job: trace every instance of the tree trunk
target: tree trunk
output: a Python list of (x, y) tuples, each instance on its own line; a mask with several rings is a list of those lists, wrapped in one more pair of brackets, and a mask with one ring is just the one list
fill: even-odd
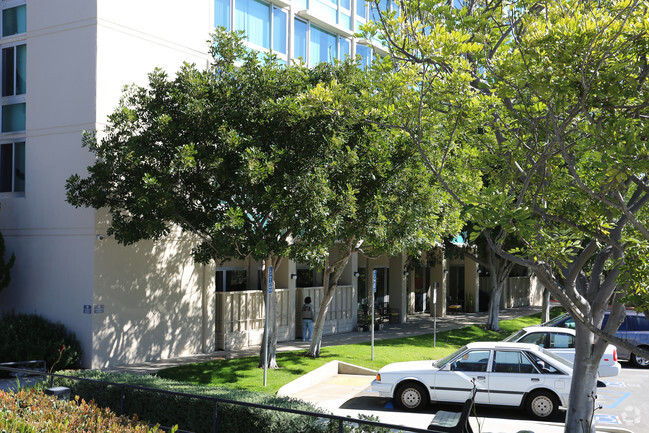
[(594, 344), (596, 338), (585, 325), (577, 322), (576, 327), (575, 356), (569, 401), (569, 407), (567, 413), (564, 433), (595, 433), (594, 418), (594, 412), (596, 404), (598, 368), (601, 357), (607, 344), (603, 341)]
[(337, 285), (329, 284), (329, 287), (325, 286), (325, 293), (319, 308), (316, 321), (314, 325), (314, 329), (311, 344), (309, 349), (306, 355), (314, 358), (319, 357), (324, 326), (328, 309), (331, 304), (337, 288)]
[(317, 317), (314, 326), (312, 340), (307, 355), (314, 358), (319, 357), (326, 315), (336, 292), (339, 279), (351, 255), (351, 248), (346, 255), (342, 259), (337, 261), (334, 266), (330, 266), (328, 257), (325, 262), (325, 269), (323, 279), (323, 283), (325, 292), (317, 313)]
[[(275, 291), (275, 282), (273, 279), (273, 288), (272, 293), (268, 294), (268, 277), (269, 267), (274, 264), (275, 269), (280, 262), (270, 257), (262, 263), (262, 288), (264, 292), (264, 299), (268, 301), (267, 317), (268, 325), (264, 327), (264, 333), (260, 353), (260, 359), (258, 367), (263, 368), (265, 364), (270, 369), (279, 369), (276, 358), (276, 352), (278, 336), (277, 305), (277, 301)], [(268, 351), (265, 343), (268, 340)], [(266, 332), (268, 332), (268, 338), (266, 341)]]
[(550, 291), (546, 288), (544, 288), (542, 298), (542, 312), (541, 323), (544, 323), (550, 320), (550, 299), (551, 295)]
[(500, 303), (502, 295), (503, 289), (503, 285), (499, 284), (499, 280), (495, 271), (493, 268), (490, 272), (490, 278), (492, 285), (492, 290), (488, 308), (489, 313), (486, 326), (488, 330), (495, 331), (500, 331), (499, 324), (499, 317)]

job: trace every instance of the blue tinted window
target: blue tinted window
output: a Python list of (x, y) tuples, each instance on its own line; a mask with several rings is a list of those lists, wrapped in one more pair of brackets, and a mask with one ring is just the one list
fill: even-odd
[(371, 53), (372, 55), (371, 48), (370, 48), (364, 45), (358, 44), (356, 46), (356, 54), (361, 57), (361, 67), (365, 68), (369, 66), (371, 62)]
[(223, 27), (230, 31), (230, 0), (215, 0), (214, 21), (216, 27)]
[(340, 60), (345, 60), (346, 56), (350, 56), (350, 41), (346, 39), (340, 37), (339, 42), (339, 56)]
[(303, 21), (295, 19), (294, 24), (294, 50), (293, 57), (297, 59), (298, 58), (302, 58), (305, 62), (307, 59), (307, 23)]
[(273, 8), (273, 50), (283, 54), (287, 54), (287, 16), (286, 12), (282, 10), (277, 8)]
[(366, 18), (365, 9), (365, 0), (356, 0), (356, 15), (362, 18)]
[(337, 39), (335, 35), (312, 25), (311, 27), (309, 49), (310, 47), (309, 58), (309, 65), (314, 66), (321, 62), (331, 62), (337, 58)]
[(26, 128), (26, 104), (23, 103), (7, 105), (2, 106), (2, 132), (24, 131)]
[(270, 49), (270, 5), (254, 0), (237, 0), (235, 3), (235, 30), (241, 30), (245, 32), (247, 41), (264, 48)]
[(26, 31), (26, 5), (22, 5), (13, 8), (9, 8), (2, 11), (2, 36), (5, 37), (27, 32)]
[(349, 10), (350, 8), (350, 0), (340, 0), (340, 5), (341, 7)]

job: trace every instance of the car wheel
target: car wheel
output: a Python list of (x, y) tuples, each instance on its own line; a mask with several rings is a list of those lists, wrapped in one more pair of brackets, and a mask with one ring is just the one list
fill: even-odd
[(557, 397), (551, 392), (544, 390), (538, 390), (531, 393), (526, 400), (526, 411), (532, 416), (537, 419), (546, 420), (554, 417), (558, 413), (559, 407), (559, 402)]
[[(640, 368), (649, 368), (649, 359), (646, 358), (632, 353), (630, 357), (630, 360), (633, 365)], [(641, 347), (646, 350), (648, 348), (646, 347)]]
[(421, 384), (412, 382), (400, 386), (397, 390), (395, 397), (395, 402), (397, 406), (405, 410), (412, 411), (417, 411), (422, 409), (427, 405), (429, 398), (427, 391)]

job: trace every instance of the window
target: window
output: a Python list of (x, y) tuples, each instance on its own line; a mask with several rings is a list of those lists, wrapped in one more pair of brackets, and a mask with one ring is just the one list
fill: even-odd
[(247, 271), (244, 269), (232, 269), (228, 270), (216, 270), (216, 291), (220, 292), (243, 291), (248, 290), (248, 282)]
[(2, 48), (2, 97), (21, 95), (26, 94), (26, 44)]
[(2, 12), (2, 37), (8, 37), (27, 32), (26, 31), (26, 5), (22, 5), (11, 7), (3, 7)]
[(492, 371), (496, 373), (536, 373), (536, 370), (530, 360), (520, 352), (508, 351), (496, 351), (492, 368)]
[(454, 362), (451, 364), (451, 370), (456, 371), (463, 371), (486, 372), (490, 355), (490, 351), (486, 350), (474, 350), (466, 353)]
[(361, 57), (361, 67), (363, 68), (367, 68), (371, 64), (372, 56), (372, 52), (371, 48), (365, 45), (357, 44), (356, 47), (356, 54)]
[(306, 62), (307, 60), (307, 32), (308, 26), (306, 22), (301, 20), (295, 19), (294, 24), (294, 49), (293, 58), (297, 59), (300, 58)]
[[(526, 351), (526, 353), (530, 358), (533, 362), (537, 369), (543, 374), (564, 374), (551, 364), (532, 353)], [(547, 354), (549, 352), (544, 352)]]
[(312, 24), (310, 27), (309, 52), (309, 66), (314, 66), (322, 62), (333, 62), (333, 60), (338, 58), (337, 45), (337, 37), (332, 33), (323, 30)]
[(214, 27), (223, 27), (227, 30), (231, 30), (230, 22), (231, 4), (231, 0), (215, 0), (214, 13)]
[(550, 339), (549, 348), (554, 349), (575, 348), (575, 338), (573, 335), (556, 333), (550, 333)]
[(341, 60), (345, 60), (345, 58), (351, 54), (350, 49), (350, 41), (347, 39), (340, 37), (339, 40), (339, 59)]
[(237, 0), (235, 3), (235, 30), (239, 30), (244, 32), (248, 41), (253, 44), (263, 48), (270, 49), (270, 5), (256, 0)]
[(366, 5), (365, 0), (356, 0), (356, 13), (357, 17), (363, 19), (364, 21), (367, 17)]
[(519, 342), (524, 343), (536, 344), (542, 347), (545, 346), (546, 340), (546, 334), (544, 333), (530, 333), (519, 340)]
[(1, 62), (2, 100), (0, 133), (14, 133), (26, 130), (26, 83), (27, 51), (26, 44), (20, 39), (25, 40), (26, 24), (26, 6), (22, 0), (2, 1)]
[(285, 55), (287, 54), (287, 22), (288, 24), (287, 12), (277, 7), (273, 7), (272, 27), (273, 41), (272, 50)]
[(0, 192), (25, 192), (25, 142), (16, 142), (14, 143), (5, 143), (0, 146)]

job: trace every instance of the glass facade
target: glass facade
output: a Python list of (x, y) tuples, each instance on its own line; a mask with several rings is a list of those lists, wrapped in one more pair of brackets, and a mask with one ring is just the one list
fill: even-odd
[[(360, 45), (353, 37), (353, 33), (359, 30), (359, 26), (366, 23), (370, 16), (370, 8), (363, 0), (277, 0), (278, 2), (259, 0), (214, 0), (214, 24), (230, 30), (239, 30), (245, 32), (245, 39), (251, 48), (262, 53), (273, 51), (281, 61), (288, 62), (292, 59), (301, 59), (311, 67), (321, 62), (331, 62), (335, 60), (344, 60), (346, 56), (361, 55), (363, 67), (371, 63), (373, 47), (369, 45)], [(388, 7), (388, 0), (382, 0), (381, 6)], [(291, 4), (292, 8), (286, 7)]]

